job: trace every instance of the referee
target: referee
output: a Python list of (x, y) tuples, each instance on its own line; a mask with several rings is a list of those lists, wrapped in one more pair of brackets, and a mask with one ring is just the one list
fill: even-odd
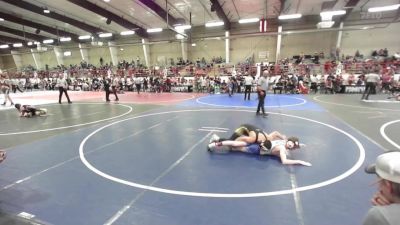
[[(258, 102), (258, 106), (257, 108), (256, 115), (261, 115), (264, 117), (269, 116), (265, 112), (264, 106), (265, 102), (266, 93), (268, 89), (268, 82), (267, 78), (269, 73), (268, 70), (264, 70), (260, 77), (259, 78), (257, 84)], [(262, 114), (260, 114), (260, 111), (262, 111)]]
[(377, 68), (375, 68), (374, 71), (367, 74), (366, 74), (365, 78), (366, 84), (364, 92), (362, 96), (361, 100), (366, 99), (364, 100), (368, 100), (369, 95), (375, 91), (376, 91), (376, 86), (380, 79), (380, 77), (378, 74), (380, 70)]

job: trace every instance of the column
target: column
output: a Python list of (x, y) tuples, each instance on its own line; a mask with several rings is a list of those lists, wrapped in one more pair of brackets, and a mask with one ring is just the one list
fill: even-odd
[(281, 46), (282, 30), (282, 26), (279, 26), (278, 29), (277, 44), (276, 54), (276, 58), (275, 62), (278, 62), (279, 58), (280, 60)]
[(230, 63), (230, 38), (229, 40), (230, 33), (229, 31), (225, 31), (225, 55), (226, 63)]
[(15, 64), (17, 68), (17, 70), (20, 70), (22, 67), (22, 59), (21, 55), (18, 51), (12, 50), (11, 49), (11, 53), (14, 60)]
[(63, 52), (61, 48), (56, 46), (55, 46), (53, 50), (54, 50), (56, 57), (58, 65), (64, 65), (63, 56), (64, 58), (63, 53)]
[(181, 43), (182, 58), (185, 62), (188, 58), (188, 45), (187, 41), (182, 39), (181, 42)]
[(0, 55), (0, 73), (2, 73), (1, 68), (4, 68), (4, 65), (2, 57)]
[(89, 60), (88, 48), (87, 47), (85, 44), (81, 44), (80, 42), (79, 47), (82, 60), (87, 61), (85, 62), (90, 63)]
[(108, 42), (110, 53), (111, 55), (111, 59), (114, 66), (118, 65), (118, 49), (115, 45), (115, 42)]
[(42, 68), (41, 57), (37, 49), (31, 49), (31, 53), (34, 60), (35, 65), (37, 70), (40, 70), (44, 68)]
[(336, 48), (340, 48), (341, 44), (342, 35), (343, 31), (342, 32), (343, 26), (343, 22), (341, 22), (340, 25), (340, 30), (339, 30), (337, 39)]
[(148, 41), (147, 39), (142, 39), (143, 49), (145, 60), (146, 66), (149, 67), (150, 65), (150, 60), (149, 62), (150, 56), (149, 46), (147, 45)]

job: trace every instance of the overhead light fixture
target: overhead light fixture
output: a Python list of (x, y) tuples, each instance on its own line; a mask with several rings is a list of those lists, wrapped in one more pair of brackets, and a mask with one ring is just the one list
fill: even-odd
[(184, 30), (191, 29), (191, 25), (178, 25), (174, 27), (175, 29), (180, 30)]
[(321, 21), (323, 22), (319, 22), (317, 25), (317, 28), (331, 28), (334, 24), (336, 22), (332, 21)]
[(3, 21), (5, 20), (2, 18), (0, 18), (0, 22)]
[(132, 35), (135, 34), (135, 31), (134, 31), (128, 30), (130, 31), (123, 31), (119, 34), (124, 36), (128, 35)]
[(79, 36), (78, 39), (80, 40), (84, 40), (89, 39), (92, 37), (89, 35), (82, 35), (84, 36)]
[(33, 42), (28, 42), (27, 44), (28, 46), (32, 46), (33, 44)]
[(62, 54), (65, 56), (71, 56), (72, 52), (71, 54), (71, 51), (67, 51)]
[(98, 37), (102, 38), (111, 37), (112, 35), (112, 33), (102, 33), (98, 35), (100, 36)]
[(54, 40), (52, 39), (46, 39), (48, 40), (44, 40), (43, 43), (46, 44), (50, 44), (54, 42)]
[(50, 12), (50, 11), (47, 7), (43, 9), (43, 12), (47, 14), (51, 13)]
[(122, 48), (120, 48), (120, 51), (124, 51), (124, 49)]
[(14, 47), (18, 48), (19, 47), (23, 47), (23, 44), (21, 43), (14, 43), (13, 46)]
[(344, 10), (338, 10), (336, 11), (325, 11), (320, 13), (321, 17), (324, 16), (330, 15), (331, 16), (342, 15), (346, 14), (346, 11)]
[(195, 47), (196, 45), (196, 43), (192, 43), (191, 46)]
[(0, 45), (0, 49), (10, 48), (9, 47), (9, 45), (5, 45), (7, 44), (3, 45)]
[(238, 22), (241, 24), (250, 23), (254, 23), (259, 21), (259, 18), (250, 18), (246, 19), (240, 19)]
[(400, 5), (400, 4), (394, 4), (396, 5), (392, 5), (380, 7), (376, 7), (368, 8), (368, 12), (378, 12), (387, 11), (391, 11), (399, 9)]
[(162, 28), (150, 28), (152, 29), (147, 29), (147, 32), (150, 33), (161, 32), (162, 30)]
[(209, 22), (204, 25), (207, 27), (215, 27), (224, 25), (224, 22), (222, 21), (218, 21), (214, 22)]
[(105, 2), (110, 2), (110, 0), (102, 0)]
[(42, 43), (38, 42), (34, 42), (35, 45), (40, 45)]
[(61, 37), (60, 40), (62, 42), (66, 42), (71, 41), (71, 37)]
[(280, 15), (278, 18), (278, 19), (283, 20), (293, 19), (297, 19), (302, 17), (302, 14), (288, 14), (286, 15)]

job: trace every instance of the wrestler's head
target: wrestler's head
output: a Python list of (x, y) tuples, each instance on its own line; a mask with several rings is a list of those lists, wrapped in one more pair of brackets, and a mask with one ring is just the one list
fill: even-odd
[(289, 137), (287, 140), (286, 147), (291, 150), (293, 150), (299, 148), (300, 148), (300, 144), (299, 139), (298, 137)]
[(16, 105), (15, 103), (15, 108), (18, 110), (20, 110), (21, 104), (17, 103)]

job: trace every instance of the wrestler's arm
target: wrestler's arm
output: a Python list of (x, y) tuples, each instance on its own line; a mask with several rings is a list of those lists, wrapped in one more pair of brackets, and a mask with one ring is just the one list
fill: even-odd
[(311, 163), (300, 160), (294, 160), (288, 159), (286, 154), (286, 150), (284, 146), (280, 145), (281, 146), (276, 146), (276, 148), (279, 148), (279, 154), (282, 164), (287, 165), (295, 165), (297, 164), (307, 166), (311, 166)]
[(281, 140), (285, 140), (287, 137), (286, 136), (282, 134), (277, 131), (275, 131), (271, 132), (268, 136), (267, 134), (268, 140), (276, 140), (280, 139)]

